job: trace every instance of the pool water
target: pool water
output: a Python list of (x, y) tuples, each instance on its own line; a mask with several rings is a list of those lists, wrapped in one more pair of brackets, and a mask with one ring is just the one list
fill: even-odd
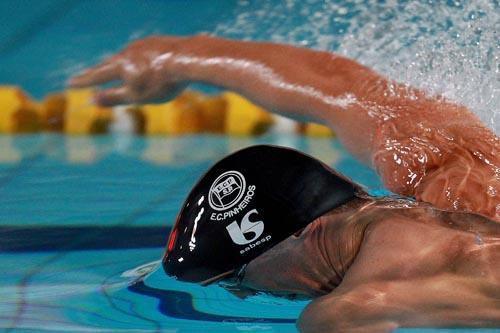
[[(229, 153), (252, 144), (267, 143), (293, 147), (314, 155), (367, 187), (372, 194), (387, 194), (376, 176), (371, 170), (355, 161), (335, 140), (271, 134), (256, 138), (241, 138), (207, 135), (172, 138), (121, 136), (75, 137), (53, 134), (42, 135), (0, 136), (0, 264), (3, 269), (0, 279), (0, 328), (10, 332), (42, 331), (83, 332), (241, 332), (254, 331), (277, 332), (296, 332), (294, 322), (307, 302), (286, 300), (261, 294), (242, 301), (218, 286), (203, 287), (179, 282), (167, 277), (157, 265), (176, 214), (189, 189), (211, 164)], [(433, 332), (433, 330), (399, 330), (411, 332)]]

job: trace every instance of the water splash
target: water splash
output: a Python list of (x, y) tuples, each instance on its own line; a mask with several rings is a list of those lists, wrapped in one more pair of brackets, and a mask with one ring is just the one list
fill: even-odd
[(214, 33), (222, 36), (245, 39), (261, 39), (335, 51), (357, 60), (396, 80), (421, 88), (432, 94), (438, 94), (468, 106), (496, 133), (500, 134), (500, 33), (500, 5), (498, 0), (463, 0), (391, 1), (351, 1), (289, 0), (282, 2), (253, 2), (241, 0), (236, 8), (233, 18), (218, 25)]

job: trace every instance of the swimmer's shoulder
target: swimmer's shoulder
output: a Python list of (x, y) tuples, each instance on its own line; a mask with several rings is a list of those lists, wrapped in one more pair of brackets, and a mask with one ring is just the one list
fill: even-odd
[(411, 199), (401, 198), (396, 199), (392, 198), (381, 198), (373, 207), (378, 210), (377, 214), (378, 218), (371, 224), (371, 228), (375, 228), (378, 225), (382, 224), (386, 225), (395, 224), (420, 224), (435, 228), (445, 229), (466, 232), (479, 232), (497, 237), (500, 237), (500, 225), (487, 217), (478, 214), (465, 212), (460, 212), (438, 208), (426, 202), (419, 202)]

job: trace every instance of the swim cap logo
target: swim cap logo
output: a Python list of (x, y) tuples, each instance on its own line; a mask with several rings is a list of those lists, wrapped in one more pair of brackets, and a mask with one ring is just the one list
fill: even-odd
[[(262, 235), (264, 228), (264, 222), (262, 221), (251, 222), (249, 219), (252, 214), (258, 214), (258, 210), (254, 209), (245, 214), (242, 220), (240, 227), (236, 221), (233, 222), (226, 227), (233, 242), (239, 245), (244, 245), (252, 242)], [(249, 233), (254, 233), (253, 237), (250, 239), (246, 239), (245, 234)]]
[(220, 175), (213, 183), (209, 192), (209, 205), (215, 210), (220, 211), (228, 209), (232, 207), (238, 203), (244, 195), (246, 187), (246, 182), (244, 177), (239, 171), (227, 171)]

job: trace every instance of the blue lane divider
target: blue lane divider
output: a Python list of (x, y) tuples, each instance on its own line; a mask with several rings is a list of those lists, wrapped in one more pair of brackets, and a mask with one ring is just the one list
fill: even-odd
[(171, 229), (169, 226), (148, 226), (144, 227), (122, 226), (44, 226), (36, 227), (8, 226), (0, 227), (0, 252), (25, 252), (58, 251), (103, 250), (164, 247)]

